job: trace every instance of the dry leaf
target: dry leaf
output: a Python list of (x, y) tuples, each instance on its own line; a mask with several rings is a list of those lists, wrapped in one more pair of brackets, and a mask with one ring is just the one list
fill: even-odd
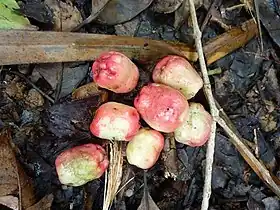
[(92, 8), (91, 15), (93, 15), (94, 16), (102, 11), (106, 5), (110, 0), (92, 0)]
[(11, 144), (11, 136), (9, 130), (3, 130), (0, 134), (0, 166), (2, 169), (0, 172), (0, 195), (5, 196), (13, 194), (19, 194), (21, 199), (21, 203), (24, 209), (32, 205), (36, 202), (34, 193), (34, 189), (32, 184), (32, 180), (28, 177), (27, 177), (22, 168), (17, 161), (14, 151)]
[(18, 210), (19, 208), (19, 199), (17, 197), (11, 196), (2, 196), (4, 197), (0, 197), (0, 204), (1, 204), (10, 208), (14, 210)]
[(52, 194), (48, 194), (50, 195), (47, 195), (44, 197), (38, 202), (32, 206), (26, 209), (27, 210), (50, 210), (51, 208), (54, 197)]
[(148, 191), (147, 180), (147, 175), (145, 170), (144, 172), (144, 191), (142, 199), (140, 204), (138, 208), (136, 209), (139, 210), (160, 210), (159, 208), (153, 200)]
[(161, 13), (171, 13), (178, 9), (184, 0), (155, 0), (152, 5), (152, 9), (156, 12)]
[(13, 150), (10, 145), (10, 137), (11, 139), (9, 132), (5, 130), (0, 133), (0, 169), (1, 167), (0, 174), (0, 178), (1, 176), (0, 183), (0, 196), (4, 196), (9, 195), (15, 193), (17, 193), (18, 189), (18, 180), (17, 161)]
[(73, 4), (70, 0), (65, 2), (61, 1), (53, 0), (46, 0), (45, 2), (48, 7), (53, 11), (54, 17), (53, 15), (54, 23), (54, 30), (57, 31), (71, 31), (71, 29), (82, 22), (82, 17), (79, 11)]
[(64, 97), (65, 96), (69, 94), (73, 91), (73, 89), (77, 87), (85, 77), (88, 71), (89, 64), (79, 63), (75, 63), (69, 62), (63, 64), (59, 63), (41, 64), (36, 65), (34, 69), (34, 73), (39, 73), (51, 86), (54, 91), (60, 81), (61, 70), (62, 72), (63, 70), (61, 85), (61, 90), (58, 98)]
[[(175, 11), (175, 15), (174, 26), (175, 28), (179, 28), (188, 18), (190, 13), (190, 9), (189, 2), (190, 1), (186, 0), (181, 5), (178, 10)], [(203, 0), (194, 0), (194, 2), (196, 9), (203, 5)]]
[(106, 102), (108, 99), (108, 92), (106, 90), (102, 90), (98, 88), (97, 84), (95, 82), (91, 82), (82, 86), (81, 86), (72, 92), (72, 99), (74, 100), (78, 100), (87, 98), (95, 95), (100, 94), (102, 103), (103, 102)]
[(91, 61), (99, 56), (103, 51), (114, 50), (124, 53), (128, 57), (137, 59), (144, 62), (151, 62), (156, 60), (159, 58), (169, 54), (181, 55), (191, 61), (196, 61), (198, 56), (194, 49), (183, 43), (169, 41), (169, 42), (138, 37), (129, 37), (110, 35), (96, 34), (80, 33), (58, 32), (47, 32), (43, 31), (34, 33), (23, 31), (0, 31), (0, 65), (4, 65), (26, 63), (51, 63), (73, 61)]
[(132, 0), (134, 1), (128, 0), (111, 0), (105, 7), (102, 12), (101, 12), (97, 18), (97, 21), (102, 24), (106, 24), (111, 25), (119, 24), (130, 20), (136, 16), (148, 7), (154, 1), (152, 0)]
[(173, 133), (171, 134), (166, 134), (165, 139), (165, 143), (164, 148), (162, 154), (162, 158), (164, 163), (165, 171), (165, 177), (167, 178), (172, 177), (170, 178), (176, 179), (179, 175), (180, 172), (179, 172), (177, 152), (176, 149), (175, 141)]
[(36, 198), (35, 197), (35, 189), (32, 182), (31, 178), (27, 176), (21, 166), (18, 163), (18, 171), (20, 184), (20, 188), (21, 202), (23, 208), (25, 209), (33, 205), (37, 202)]
[(144, 196), (143, 197), (141, 201), (140, 205), (137, 210), (160, 210), (153, 200), (149, 193), (147, 192), (148, 193)]

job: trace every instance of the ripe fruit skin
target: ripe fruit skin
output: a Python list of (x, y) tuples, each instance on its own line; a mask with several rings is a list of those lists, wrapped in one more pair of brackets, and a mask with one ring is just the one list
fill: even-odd
[(184, 94), (187, 99), (194, 97), (198, 91), (202, 88), (203, 84), (203, 80), (197, 72), (193, 67), (187, 60), (182, 57), (173, 55), (168, 55), (159, 61), (156, 65), (153, 71), (153, 75), (152, 75), (154, 82), (164, 84), (174, 88), (180, 91)]
[(116, 93), (127, 93), (133, 90), (136, 86), (139, 79), (139, 72), (137, 67), (128, 57), (123, 54), (118, 52), (110, 51), (111, 52), (106, 52), (100, 55), (95, 61), (92, 66), (93, 78), (96, 83), (101, 87), (112, 91)]
[(183, 125), (176, 129), (174, 133), (176, 141), (190, 146), (193, 147), (201, 146), (205, 144), (208, 140), (210, 136), (211, 128), (211, 127), (213, 120), (212, 116), (207, 112), (201, 104), (197, 103), (191, 102), (189, 108), (189, 114), (187, 119), (183, 124)]
[(142, 128), (139, 131), (127, 145), (126, 154), (128, 162), (132, 165), (134, 165), (142, 169), (147, 169), (152, 167), (157, 161), (164, 146), (164, 139), (163, 135), (159, 132), (155, 130)]
[(61, 184), (72, 186), (80, 186), (88, 182), (101, 177), (107, 168), (109, 163), (105, 150), (99, 145), (93, 144), (86, 144), (74, 147), (63, 152), (56, 158), (55, 162), (57, 174)]
[(141, 116), (146, 123), (152, 128), (158, 131), (168, 133), (174, 132), (176, 128), (177, 128), (183, 123), (186, 118), (188, 111), (188, 102), (184, 96), (177, 90), (168, 86), (161, 84), (152, 83), (143, 87), (140, 92), (137, 96), (134, 101), (134, 105)]
[(99, 107), (97, 110), (90, 126), (90, 129), (93, 135), (97, 136), (97, 137), (109, 140), (124, 141), (128, 141), (137, 133), (140, 128), (140, 124), (139, 122), (140, 118), (139, 114), (135, 108), (127, 105), (115, 102), (107, 102)]

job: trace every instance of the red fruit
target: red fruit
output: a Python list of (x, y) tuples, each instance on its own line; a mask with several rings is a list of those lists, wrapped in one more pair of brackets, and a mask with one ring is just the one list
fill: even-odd
[(123, 54), (116, 52), (110, 51), (112, 52), (106, 52), (100, 55), (95, 61), (92, 66), (93, 77), (95, 82), (101, 87), (112, 91), (116, 93), (125, 93), (129, 92), (135, 88), (139, 79), (139, 72), (137, 66), (127, 57)]
[(189, 112), (187, 120), (184, 121), (183, 125), (176, 129), (174, 133), (175, 137), (175, 139), (179, 142), (193, 147), (200, 146), (204, 145), (210, 137), (211, 127), (213, 120), (212, 116), (207, 112), (201, 104), (197, 103), (191, 102), (189, 108)]
[(140, 127), (140, 122), (139, 124), (140, 117), (136, 109), (133, 107), (119, 103), (113, 102), (107, 102), (99, 107), (96, 112), (93, 120), (90, 126), (90, 131), (91, 129), (92, 134), (100, 138), (111, 140), (124, 141), (129, 141), (138, 131)]
[(186, 118), (188, 111), (188, 102), (184, 96), (177, 90), (168, 86), (161, 84), (153, 83), (143, 87), (138, 95), (134, 101), (134, 105), (141, 116), (146, 123), (151, 127), (156, 130), (167, 133), (173, 132), (183, 123)]
[(159, 61), (155, 67), (153, 71), (153, 80), (157, 83), (165, 84), (176, 89), (180, 91), (184, 94), (187, 99), (189, 99), (195, 96), (197, 92), (201, 89), (203, 85), (203, 81), (197, 72), (193, 67), (187, 60), (182, 57), (172, 55), (168, 55)]
[(60, 182), (65, 185), (74, 186), (80, 186), (88, 182), (101, 177), (107, 168), (109, 163), (105, 150), (99, 145), (93, 144), (84, 144), (86, 145), (77, 146), (73, 148), (67, 150), (63, 152), (57, 157), (55, 161), (56, 169)]
[(134, 165), (140, 168), (145, 169), (151, 168), (157, 161), (164, 146), (164, 139), (163, 135), (159, 132), (154, 130), (141, 128), (139, 131), (127, 145), (126, 154), (128, 162), (132, 165)]

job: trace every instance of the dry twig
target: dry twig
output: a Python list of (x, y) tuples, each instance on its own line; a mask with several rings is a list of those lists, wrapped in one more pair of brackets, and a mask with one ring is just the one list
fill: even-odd
[(215, 104), (215, 101), (212, 93), (210, 81), (208, 75), (205, 59), (204, 57), (202, 44), (201, 39), (202, 35), (198, 25), (196, 14), (195, 6), (193, 0), (189, 0), (190, 10), (193, 28), (194, 30), (194, 36), (199, 59), (200, 67), (202, 73), (204, 84), (204, 91), (206, 95), (208, 102), (209, 102), (211, 114), (214, 120), (211, 129), (211, 134), (207, 144), (206, 161), (205, 175), (205, 179), (203, 193), (202, 210), (207, 209), (209, 204), (209, 199), (211, 195), (211, 187), (212, 171), (212, 167), (214, 156), (215, 141), (216, 125), (216, 117), (218, 116), (219, 112)]
[(201, 32), (198, 25), (197, 21), (196, 12), (193, 0), (189, 0), (190, 9), (191, 15), (194, 31), (194, 36), (199, 59), (200, 66), (203, 78), (204, 84), (204, 91), (207, 99), (210, 106), (210, 110), (214, 120), (211, 130), (211, 135), (207, 146), (206, 161), (205, 176), (205, 180), (203, 192), (202, 210), (208, 209), (209, 203), (209, 199), (211, 195), (212, 166), (214, 153), (215, 144), (215, 140), (216, 122), (221, 126), (230, 138), (231, 141), (254, 171), (277, 196), (280, 197), (280, 189), (276, 182), (278, 182), (277, 178), (270, 174), (269, 170), (259, 161), (257, 159), (250, 150), (244, 143), (242, 139), (232, 124), (227, 116), (223, 111), (215, 100), (212, 93), (209, 78), (207, 74), (207, 70), (203, 52), (203, 49), (201, 41)]

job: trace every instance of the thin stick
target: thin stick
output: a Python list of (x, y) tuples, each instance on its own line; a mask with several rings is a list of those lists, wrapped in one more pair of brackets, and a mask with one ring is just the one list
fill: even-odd
[(199, 28), (197, 19), (196, 14), (195, 6), (193, 0), (189, 0), (190, 10), (195, 39), (196, 49), (198, 53), (199, 61), (204, 83), (204, 91), (210, 107), (211, 114), (214, 120), (211, 127), (211, 134), (207, 144), (206, 160), (205, 175), (202, 205), (201, 210), (207, 210), (209, 205), (209, 201), (211, 194), (212, 167), (214, 158), (215, 141), (216, 127), (216, 119), (219, 114), (219, 112), (215, 104), (215, 101), (212, 93), (210, 81), (208, 75), (206, 64), (204, 56), (202, 44), (201, 40), (202, 34)]

